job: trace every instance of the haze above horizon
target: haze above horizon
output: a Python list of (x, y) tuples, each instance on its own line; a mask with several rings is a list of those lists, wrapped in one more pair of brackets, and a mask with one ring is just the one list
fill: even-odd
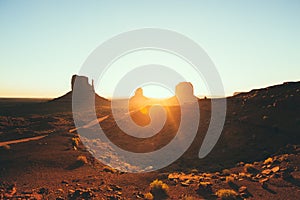
[[(140, 1), (136, 0), (128, 2), (112, 1), (93, 1), (89, 4), (79, 1), (30, 1), (0, 1), (0, 25), (1, 29), (0, 42), (0, 97), (31, 97), (48, 98), (61, 96), (70, 90), (70, 81), (73, 74), (77, 74), (82, 64), (91, 52), (99, 45), (113, 36), (131, 30), (148, 27), (172, 30), (187, 36), (196, 42), (204, 49), (215, 64), (222, 79), (226, 95), (230, 96), (235, 92), (248, 91), (255, 88), (260, 88), (289, 81), (300, 81), (300, 37), (300, 2), (296, 0), (284, 1), (260, 1), (256, 0), (249, 2), (233, 0), (222, 4), (215, 1), (191, 1), (185, 2), (177, 0), (159, 1)], [(121, 60), (115, 65), (118, 70), (106, 77), (101, 88), (95, 91), (106, 98), (112, 97), (114, 82), (118, 81), (117, 77), (133, 66), (142, 64), (163, 63), (173, 67), (187, 75), (189, 81), (194, 85), (196, 96), (211, 96), (202, 79), (193, 73), (186, 70), (187, 66), (177, 58), (161, 53), (143, 52)], [(145, 96), (154, 97), (168, 97), (173, 94), (171, 90), (153, 85), (144, 86)]]

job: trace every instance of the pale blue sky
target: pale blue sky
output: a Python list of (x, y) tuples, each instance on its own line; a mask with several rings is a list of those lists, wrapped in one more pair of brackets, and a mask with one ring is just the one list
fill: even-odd
[[(0, 0), (0, 97), (54, 97), (62, 95), (70, 89), (70, 77), (79, 71), (80, 67), (90, 53), (103, 42), (113, 36), (126, 31), (146, 27), (163, 28), (176, 31), (189, 37), (201, 45), (214, 62), (222, 78), (226, 94), (230, 95), (235, 91), (247, 91), (253, 88), (258, 88), (289, 81), (300, 81), (300, 1), (296, 0), (242, 1), (215, 1), (211, 0), (203, 1), (181, 1), (177, 0), (161, 1), (132, 0), (128, 1), (33, 1), (8, 1)], [(102, 94), (109, 97), (111, 91), (109, 89)]]

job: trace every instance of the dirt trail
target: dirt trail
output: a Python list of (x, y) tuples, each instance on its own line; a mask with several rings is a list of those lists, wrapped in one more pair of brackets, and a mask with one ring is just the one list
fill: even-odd
[(81, 127), (70, 129), (69, 132), (72, 133), (76, 131), (80, 128), (89, 128), (95, 126), (97, 124), (98, 124), (108, 118), (110, 115), (107, 115), (105, 116), (92, 121), (89, 123)]
[(41, 139), (49, 135), (44, 135), (42, 136), (38, 136), (29, 138), (25, 138), (21, 139), (8, 141), (2, 142), (0, 142), (0, 146), (8, 145), (13, 144), (26, 142), (30, 141), (37, 140)]

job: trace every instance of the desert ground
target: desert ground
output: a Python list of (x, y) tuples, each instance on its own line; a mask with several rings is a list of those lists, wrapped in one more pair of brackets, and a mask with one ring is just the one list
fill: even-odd
[[(270, 199), (295, 200), (300, 198), (300, 82), (290, 82), (242, 93), (227, 98), (227, 114), (224, 128), (221, 136), (211, 153), (203, 159), (198, 159), (198, 152), (211, 119), (211, 99), (198, 99), (201, 114), (198, 132), (194, 141), (188, 149), (178, 160), (161, 170), (145, 173), (131, 173), (119, 171), (103, 164), (93, 157), (83, 144), (74, 124), (72, 109), (72, 91), (56, 99), (0, 99), (0, 199), (150, 199)], [(125, 149), (136, 152), (146, 152), (158, 149), (167, 144), (175, 135), (180, 114), (178, 106), (168, 106), (168, 116), (173, 118), (173, 121), (167, 120), (166, 125), (157, 135), (148, 139), (138, 139), (127, 135), (119, 129), (112, 116), (109, 101), (97, 95), (95, 96), (97, 116), (100, 124), (108, 138), (116, 144)], [(149, 120), (148, 114), (138, 111), (133, 113), (131, 117), (138, 123), (146, 125)], [(82, 128), (93, 132), (94, 128), (93, 124), (83, 124)], [(113, 158), (113, 154), (102, 158), (109, 160)], [(101, 148), (107, 144), (99, 144)]]

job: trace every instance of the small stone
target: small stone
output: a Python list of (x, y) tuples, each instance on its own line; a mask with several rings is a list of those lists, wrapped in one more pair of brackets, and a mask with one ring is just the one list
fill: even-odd
[(266, 169), (261, 172), (263, 175), (268, 175), (272, 173), (272, 170), (268, 169)]
[(257, 174), (256, 177), (257, 178), (262, 178), (262, 175), (261, 174)]
[(270, 179), (267, 178), (263, 179), (259, 180), (259, 181), (261, 184), (266, 182)]
[(110, 185), (111, 189), (114, 191), (121, 191), (122, 189), (120, 186), (116, 185)]
[(271, 171), (275, 173), (279, 171), (281, 169), (279, 168), (281, 167), (278, 166), (274, 167), (270, 170), (273, 170)]
[(64, 191), (64, 190), (60, 188), (56, 190), (58, 191), (57, 192), (63, 193)]
[(273, 163), (273, 158), (269, 157), (269, 158), (265, 160), (263, 164), (266, 165)]
[(114, 190), (110, 187), (108, 186), (107, 186), (106, 190), (110, 192)]
[[(74, 193), (75, 191), (71, 189), (70, 190), (69, 188), (68, 193)], [(63, 191), (62, 188), (61, 190)]]
[(239, 193), (246, 193), (247, 191), (247, 187), (245, 186), (241, 186), (239, 189)]
[(168, 175), (168, 179), (170, 180), (179, 179), (179, 176), (181, 176), (177, 173), (172, 173)]
[(107, 166), (106, 165), (103, 169), (104, 172), (117, 173), (117, 170), (113, 168)]
[(190, 185), (188, 180), (184, 182), (181, 182), (181, 186), (186, 187), (188, 187)]
[(249, 193), (240, 193), (240, 196), (245, 199), (248, 198), (249, 198), (250, 194), (249, 196)]

